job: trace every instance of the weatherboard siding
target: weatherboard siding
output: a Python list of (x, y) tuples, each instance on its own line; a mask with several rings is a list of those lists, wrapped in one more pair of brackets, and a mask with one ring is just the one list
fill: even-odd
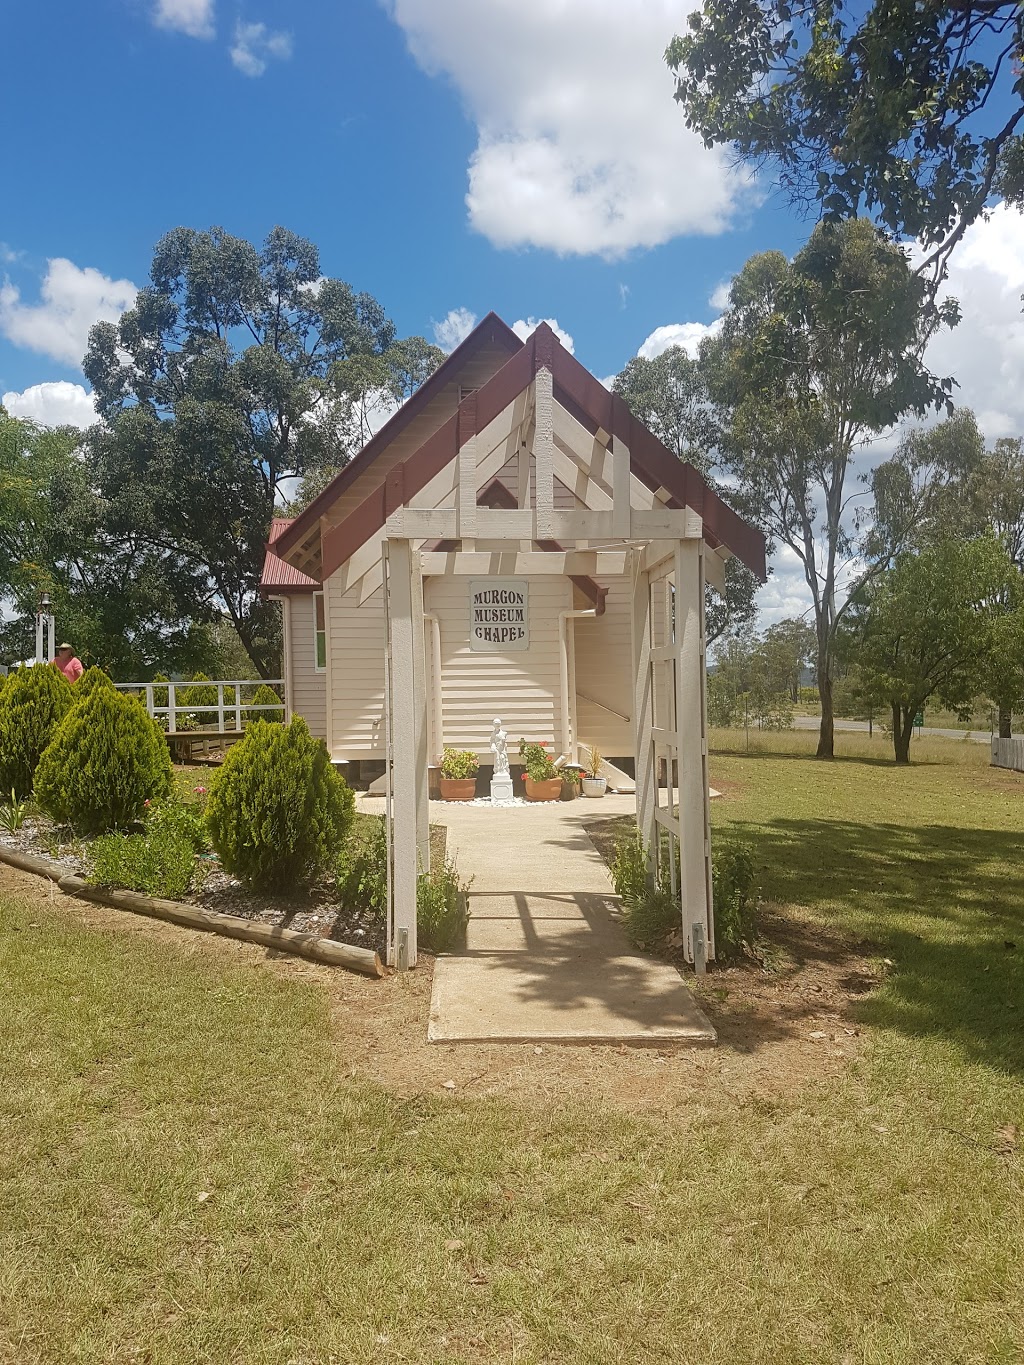
[(608, 578), (602, 585), (608, 588), (603, 616), (574, 620), (577, 739), (587, 745), (595, 745), (607, 758), (627, 757), (633, 754), (631, 715), (633, 686), (631, 610), (631, 588), (628, 578)]
[(475, 751), (485, 763), (491, 760), (489, 745), (494, 717), (500, 717), (508, 733), (510, 753), (515, 760), (520, 737), (544, 742), (553, 748), (558, 739), (560, 702), (558, 613), (571, 607), (569, 580), (547, 575), (528, 577), (530, 646), (526, 651), (503, 654), (471, 651), (469, 640), (469, 577), (427, 578), (425, 586), (425, 609), (439, 619), (441, 638), (443, 723), (445, 745)]
[(327, 643), (332, 695), (327, 740), (332, 757), (336, 759), (383, 759), (385, 754), (384, 717), (384, 665), (386, 638), (383, 593), (380, 587), (361, 604), (359, 586), (344, 591), (337, 574), (325, 581), (325, 602), (328, 638)]
[(290, 691), (288, 702), (291, 711), (305, 719), (312, 734), (320, 738), (327, 737), (326, 706), (326, 674), (315, 669), (315, 641), (314, 602), (312, 594), (295, 594), (285, 599), (284, 609), (289, 615), (289, 627), (287, 637), (289, 649), (289, 675)]

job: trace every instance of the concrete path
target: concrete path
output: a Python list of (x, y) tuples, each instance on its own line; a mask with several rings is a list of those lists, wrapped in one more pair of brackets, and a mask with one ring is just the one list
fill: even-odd
[[(457, 855), (461, 876), (471, 881), (469, 923), (464, 951), (437, 958), (428, 1036), (431, 1041), (638, 1042), (714, 1043), (715, 1031), (695, 1003), (676, 968), (632, 950), (616, 917), (619, 907), (605, 864), (585, 831), (586, 823), (636, 811), (634, 797), (609, 795), (600, 800), (496, 808), (431, 802), (430, 821), (447, 825), (449, 846)], [(375, 808), (364, 797), (360, 809)]]

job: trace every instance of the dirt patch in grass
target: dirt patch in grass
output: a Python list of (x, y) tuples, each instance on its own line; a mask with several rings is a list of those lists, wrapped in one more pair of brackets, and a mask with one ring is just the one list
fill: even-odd
[[(426, 1040), (434, 959), (424, 953), (415, 971), (375, 981), (264, 949), (184, 929), (70, 898), (34, 877), (0, 865), (0, 891), (70, 918), (99, 932), (145, 936), (186, 955), (215, 954), (242, 967), (306, 981), (326, 996), (333, 1019), (340, 1067), (346, 1075), (370, 1080), (401, 1096), (437, 1094), (499, 1095), (544, 1105), (577, 1098), (686, 1122), (728, 1103), (770, 1100), (846, 1068), (862, 1041), (840, 1018), (842, 963), (837, 960), (832, 977), (810, 965), (765, 969), (754, 963), (713, 975), (697, 994), (721, 1033), (718, 1047), (497, 1044), (428, 1044)], [(794, 965), (805, 940), (793, 940)]]

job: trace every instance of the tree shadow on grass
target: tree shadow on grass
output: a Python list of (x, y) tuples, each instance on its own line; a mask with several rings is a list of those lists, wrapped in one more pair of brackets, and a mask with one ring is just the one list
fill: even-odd
[(933, 1036), (956, 1044), (975, 1060), (1020, 1075), (1024, 1068), (1024, 836), (1011, 831), (970, 829), (942, 825), (908, 826), (828, 820), (780, 819), (763, 824), (733, 822), (729, 834), (749, 843), (754, 850), (764, 897), (781, 903), (806, 906), (852, 936), (869, 937), (894, 964), (883, 988), (860, 1002), (856, 1016), (867, 1024), (919, 1037)]

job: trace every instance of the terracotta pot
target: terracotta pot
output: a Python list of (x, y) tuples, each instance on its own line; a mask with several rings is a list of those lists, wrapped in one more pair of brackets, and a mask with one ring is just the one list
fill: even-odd
[(474, 777), (460, 779), (448, 778), (441, 776), (440, 785), (441, 799), (447, 801), (468, 801), (474, 799), (476, 794), (476, 778)]
[(558, 776), (540, 781), (535, 781), (526, 774), (525, 779), (525, 791), (526, 799), (533, 802), (556, 801), (560, 799), (562, 788), (562, 778)]

